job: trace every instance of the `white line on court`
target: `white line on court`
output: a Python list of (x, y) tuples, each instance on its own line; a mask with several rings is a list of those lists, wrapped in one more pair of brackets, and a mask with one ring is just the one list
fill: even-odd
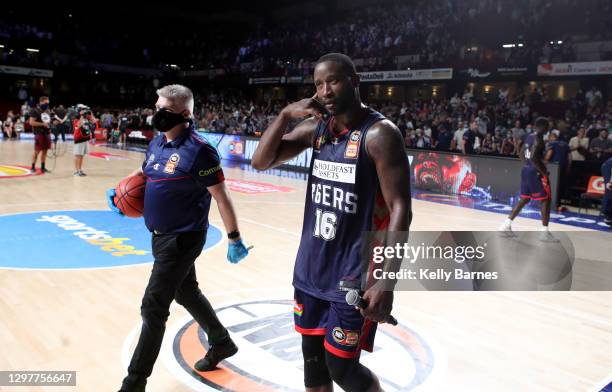
[(246, 218), (240, 218), (240, 221), (248, 222), (249, 223), (263, 227), (280, 232), (291, 235), (296, 237), (300, 237), (302, 235), (299, 233), (294, 231), (290, 231), (286, 229), (279, 228), (274, 226), (258, 222), (258, 221), (253, 220)]
[(520, 296), (504, 292), (498, 292), (497, 295), (508, 298), (514, 301), (519, 301), (539, 307), (551, 311), (561, 313), (574, 318), (578, 318), (595, 324), (599, 324), (604, 326), (608, 328), (612, 328), (612, 320), (610, 320), (594, 316), (589, 315), (589, 314), (577, 311), (565, 309), (561, 307), (550, 305), (533, 300), (524, 298)]
[[(75, 200), (53, 201), (45, 202), (27, 203), (23, 203), (9, 204), (3, 206), (5, 207), (20, 207), (44, 205), (56, 205), (76, 203), (90, 204), (103, 203), (107, 203), (103, 198), (99, 200), (87, 200), (83, 201), (79, 200)], [(18, 213), (20, 214), (33, 212), (37, 211), (26, 211)]]

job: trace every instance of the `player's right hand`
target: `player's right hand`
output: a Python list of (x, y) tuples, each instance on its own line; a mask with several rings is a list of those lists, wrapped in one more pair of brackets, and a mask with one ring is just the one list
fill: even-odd
[(321, 102), (316, 99), (316, 93), (313, 97), (300, 100), (289, 105), (284, 108), (281, 113), (293, 119), (302, 118), (310, 115), (318, 118), (319, 119), (326, 118), (331, 114), (327, 109)]
[(111, 188), (106, 191), (106, 197), (107, 203), (110, 209), (114, 212), (122, 216), (124, 215), (119, 208), (115, 205), (114, 200), (114, 198), (116, 195), (115, 189)]

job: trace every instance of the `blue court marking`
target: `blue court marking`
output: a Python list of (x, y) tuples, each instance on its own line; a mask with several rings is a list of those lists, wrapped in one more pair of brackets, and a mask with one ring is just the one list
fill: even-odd
[[(145, 227), (143, 218), (130, 218), (122, 217), (110, 211), (86, 210), (68, 211), (48, 211), (0, 216), (0, 268), (15, 269), (70, 269), (107, 268), (151, 263), (153, 259), (151, 251), (151, 234)], [(212, 248), (223, 240), (222, 232), (217, 227), (210, 225), (204, 250)]]

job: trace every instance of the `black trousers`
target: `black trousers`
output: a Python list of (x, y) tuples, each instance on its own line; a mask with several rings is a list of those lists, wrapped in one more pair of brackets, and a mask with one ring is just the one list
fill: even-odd
[(138, 342), (128, 369), (128, 374), (123, 381), (122, 391), (143, 390), (147, 379), (150, 375), (160, 350), (171, 303), (174, 299), (187, 310), (206, 333), (211, 344), (222, 341), (228, 337), (228, 332), (218, 319), (211, 305), (199, 289), (195, 270), (194, 261), (200, 254), (206, 239), (206, 231), (171, 234), (153, 234), (152, 245), (154, 260), (152, 272), (142, 300), (141, 312), (143, 324)]
[(64, 141), (65, 143), (65, 135), (68, 131), (68, 127), (63, 125), (57, 125), (53, 128), (52, 132), (54, 136), (54, 143), (57, 143), (58, 139), (58, 136), (61, 136), (63, 142)]

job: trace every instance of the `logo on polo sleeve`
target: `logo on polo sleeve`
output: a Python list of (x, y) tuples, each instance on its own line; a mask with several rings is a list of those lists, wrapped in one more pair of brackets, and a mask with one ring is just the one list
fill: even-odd
[(205, 169), (200, 170), (198, 173), (199, 176), (204, 177), (208, 176), (212, 174), (221, 170), (221, 165), (218, 165), (214, 167), (209, 169), (203, 170)]

